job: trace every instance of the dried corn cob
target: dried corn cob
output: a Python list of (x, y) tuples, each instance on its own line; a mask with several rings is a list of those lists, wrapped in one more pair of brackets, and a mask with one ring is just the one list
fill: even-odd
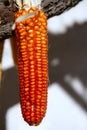
[[(39, 125), (45, 115), (46, 111), (47, 103), (47, 96), (48, 78), (48, 46), (47, 27), (47, 20), (45, 15), (43, 11), (39, 10), (38, 11), (35, 15), (28, 19), (24, 20), (21, 22), (16, 22), (16, 28), (15, 30), (17, 39), (18, 53), (18, 65), (19, 71), (20, 89), (20, 97), (22, 113), (25, 121), (29, 123), (29, 125)], [(15, 14), (16, 19), (17, 18), (22, 15), (27, 14), (28, 14), (37, 10), (37, 8), (30, 8), (27, 12), (25, 9), (21, 9), (20, 11)]]

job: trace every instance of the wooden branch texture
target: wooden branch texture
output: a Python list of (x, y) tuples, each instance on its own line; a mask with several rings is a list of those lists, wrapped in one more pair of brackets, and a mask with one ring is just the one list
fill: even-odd
[(12, 29), (11, 28), (13, 24), (14, 18), (14, 12), (18, 10), (17, 9), (16, 6), (14, 2), (10, 2), (10, 3), (6, 1), (2, 1), (4, 2), (0, 1), (0, 40), (2, 40), (8, 38), (13, 35)]
[[(15, 2), (11, 0), (10, 0), (10, 4), (8, 1), (9, 0), (0, 0), (0, 40), (3, 40), (8, 38), (12, 36), (13, 34), (11, 27), (12, 27), (14, 20), (14, 13), (18, 10)], [(41, 6), (42, 4), (42, 7), (48, 18), (52, 17), (56, 15), (58, 15), (62, 13), (66, 10), (71, 8), (81, 1), (82, 0), (43, 0)]]
[(76, 5), (78, 2), (83, 1), (81, 0), (50, 0), (46, 1), (48, 0), (43, 0), (42, 2), (42, 6), (44, 11), (47, 15), (48, 19), (49, 18), (53, 16), (58, 15), (62, 13), (67, 9), (69, 9)]

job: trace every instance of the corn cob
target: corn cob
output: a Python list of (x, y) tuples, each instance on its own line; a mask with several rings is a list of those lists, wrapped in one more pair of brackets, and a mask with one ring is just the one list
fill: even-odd
[[(31, 18), (24, 20), (21, 22), (16, 22), (16, 28), (15, 30), (17, 39), (18, 55), (18, 66), (19, 72), (20, 90), (20, 98), (22, 113), (25, 121), (28, 122), (29, 125), (39, 125), (45, 115), (47, 106), (47, 97), (48, 79), (48, 46), (47, 27), (47, 19), (43, 11), (39, 10), (38, 10), (37, 14), (36, 14)], [(36, 8), (30, 8), (27, 12), (25, 9), (21, 9), (20, 11), (15, 14), (15, 19), (22, 15), (27, 14), (28, 14), (38, 9)]]

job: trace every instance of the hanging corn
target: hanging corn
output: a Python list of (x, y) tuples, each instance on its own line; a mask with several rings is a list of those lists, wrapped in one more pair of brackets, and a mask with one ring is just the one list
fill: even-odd
[(43, 11), (36, 7), (31, 7), (31, 8), (27, 10), (23, 8), (16, 12), (15, 17), (16, 28), (15, 29), (17, 39), (18, 57), (18, 67), (19, 73), (20, 91), (20, 96), (21, 108), (24, 119), (29, 125), (39, 125), (45, 115), (47, 106), (47, 98), (48, 80), (48, 45), (47, 26), (47, 20), (46, 16)]

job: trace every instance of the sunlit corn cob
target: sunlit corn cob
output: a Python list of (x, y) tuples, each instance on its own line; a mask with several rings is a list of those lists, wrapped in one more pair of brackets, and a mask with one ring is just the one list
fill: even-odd
[[(45, 115), (47, 106), (47, 97), (48, 79), (48, 46), (47, 27), (47, 19), (43, 11), (39, 10), (38, 11), (34, 16), (21, 22), (16, 22), (16, 28), (15, 30), (17, 39), (18, 53), (18, 65), (19, 71), (20, 89), (20, 97), (22, 113), (25, 121), (29, 123), (29, 125), (39, 125)], [(21, 10), (15, 14), (16, 19), (17, 18), (22, 15), (27, 14), (28, 14), (37, 10), (36, 8), (32, 8), (27, 11), (24, 9)]]

